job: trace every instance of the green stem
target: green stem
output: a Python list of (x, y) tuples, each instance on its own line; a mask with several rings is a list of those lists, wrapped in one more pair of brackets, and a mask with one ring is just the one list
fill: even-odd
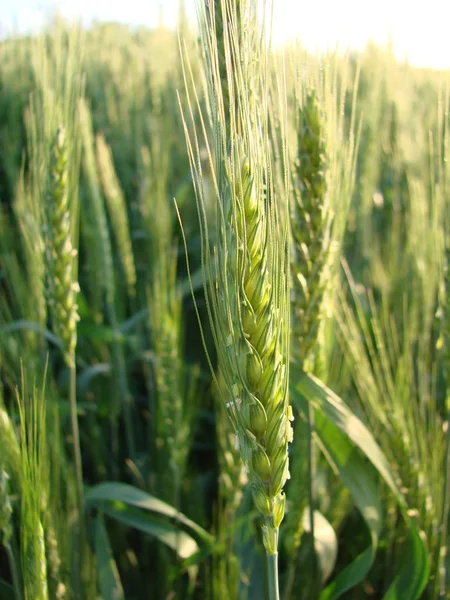
[(118, 371), (118, 381), (122, 404), (125, 428), (125, 433), (128, 455), (133, 461), (135, 458), (135, 448), (131, 407), (131, 397), (129, 393), (124, 354), (121, 344), (117, 340), (117, 336), (119, 331), (115, 307), (112, 301), (107, 301), (109, 318), (114, 334), (114, 338), (112, 348), (115, 361)]
[(278, 553), (267, 555), (267, 579), (269, 596), (269, 600), (280, 600), (279, 592), (278, 571)]
[(73, 446), (73, 450), (76, 474), (77, 505), (79, 514), (79, 519), (81, 520), (83, 509), (83, 477), (82, 470), (81, 449), (78, 420), (76, 392), (76, 371), (75, 356), (71, 356), (70, 377), (70, 401), (71, 423)]
[[(173, 484), (174, 488), (173, 493), (173, 505), (177, 512), (177, 513), (181, 513), (181, 482), (180, 471), (177, 464), (172, 465), (173, 480)], [(176, 547), (177, 555), (179, 550), (181, 541), (180, 538), (181, 528), (180, 530), (178, 518), (175, 523), (177, 527), (176, 540)], [(181, 578), (178, 573), (175, 584), (175, 586), (180, 598), (181, 590)]]
[[(284, 600), (290, 600), (292, 594), (293, 588), (295, 581), (295, 560), (291, 558), (287, 578), (287, 582), (284, 589)], [(293, 554), (294, 558), (297, 554), (297, 550), (296, 549)]]
[(22, 600), (22, 595), (21, 582), (19, 574), (19, 570), (15, 558), (14, 553), (10, 544), (6, 545), (6, 551), (8, 558), (11, 574), (13, 587), (16, 600)]
[(317, 579), (317, 564), (315, 548), (315, 526), (314, 521), (315, 499), (315, 486), (316, 464), (316, 459), (313, 435), (314, 429), (314, 409), (311, 403), (308, 402), (307, 413), (308, 439), (308, 486), (309, 508), (310, 533), (311, 539), (311, 568), (312, 574), (311, 580), (316, 583)]
[(70, 399), (71, 424), (76, 481), (77, 516), (75, 534), (75, 549), (74, 553), (75, 583), (76, 587), (75, 592), (81, 594), (83, 575), (83, 558), (82, 556), (84, 544), (84, 503), (83, 478), (81, 452), (77, 407), (76, 388), (76, 371), (75, 352), (70, 358), (70, 363), (69, 367), (70, 373), (70, 389), (69, 393)]

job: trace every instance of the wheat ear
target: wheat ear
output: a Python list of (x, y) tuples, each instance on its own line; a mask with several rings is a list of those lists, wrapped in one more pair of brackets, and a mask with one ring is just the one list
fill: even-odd
[(307, 93), (303, 106), (299, 107), (297, 132), (297, 156), (292, 171), (291, 220), (292, 242), (292, 255), (291, 270), (293, 281), (293, 296), (294, 300), (292, 308), (293, 321), (294, 355), (300, 366), (306, 370), (311, 367), (311, 354), (316, 344), (323, 315), (323, 304), (329, 269), (330, 245), (330, 229), (332, 221), (332, 214), (328, 199), (328, 163), (324, 120), (315, 91), (311, 88)]
[(68, 156), (64, 129), (60, 127), (57, 132), (52, 146), (48, 190), (46, 235), (49, 279), (49, 302), (55, 331), (63, 343), (65, 360), (71, 367), (73, 363), (77, 337), (76, 333), (77, 323), (79, 319), (76, 299), (79, 288), (78, 284), (74, 277), (74, 257), (77, 253), (72, 244), (71, 223), (68, 188)]
[[(270, 147), (267, 138), (267, 87), (263, 62), (266, 57), (257, 44), (255, 6), (253, 2), (236, 3), (223, 0), (221, 10), (230, 32), (238, 28), (237, 10), (240, 10), (241, 35), (231, 35), (218, 42), (210, 16), (215, 10), (209, 1), (203, 13), (202, 30), (209, 84), (209, 107), (213, 122), (215, 161), (211, 161), (216, 194), (215, 211), (217, 216), (215, 245), (211, 249), (205, 210), (201, 168), (194, 149), (199, 140), (186, 135), (195, 184), (202, 234), (206, 292), (210, 321), (226, 392), (223, 398), (248, 475), (255, 503), (264, 518), (262, 528), (264, 545), (269, 558), (269, 571), (272, 575), (271, 590), (278, 589), (275, 570), (279, 526), (284, 516), (285, 498), (283, 487), (289, 475), (288, 460), (288, 444), (292, 438), (292, 411), (288, 403), (288, 377), (290, 321), (288, 294), (289, 270), (286, 229), (280, 220), (277, 193), (273, 186)], [(231, 118), (228, 138), (223, 106), (219, 56), (222, 42), (234, 68), (233, 77), (228, 73)]]

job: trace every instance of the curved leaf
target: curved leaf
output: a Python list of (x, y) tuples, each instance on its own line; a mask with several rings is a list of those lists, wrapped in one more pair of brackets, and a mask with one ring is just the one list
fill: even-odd
[(337, 598), (346, 590), (360, 582), (370, 568), (374, 558), (381, 524), (381, 513), (376, 485), (375, 474), (356, 451), (352, 444), (361, 450), (391, 490), (401, 510), (409, 530), (412, 543), (410, 555), (388, 592), (385, 600), (415, 600), (419, 598), (428, 581), (429, 561), (426, 547), (415, 524), (407, 512), (407, 506), (391, 471), (387, 460), (370, 431), (339, 397), (314, 376), (300, 373), (294, 385), (293, 394), (294, 403), (301, 406), (301, 394), (316, 407), (316, 433), (327, 457), (339, 471), (344, 483), (351, 493), (367, 524), (371, 535), (371, 546), (349, 565), (323, 593), (321, 599)]
[[(338, 552), (338, 543), (336, 534), (332, 526), (322, 513), (316, 510), (314, 512), (314, 547), (319, 562), (320, 570), (322, 577), (322, 582), (325, 582), (330, 576), (334, 569)], [(305, 532), (310, 532), (311, 525), (309, 507), (304, 511), (303, 520), (303, 528)]]
[(405, 554), (404, 560), (404, 564), (390, 588), (383, 598), (383, 600), (415, 600), (421, 597), (421, 594), (428, 582), (429, 574), (428, 555), (424, 550), (425, 546), (417, 529), (411, 520), (410, 524), (411, 538), (408, 550)]
[(25, 320), (17, 320), (8, 324), (0, 326), (0, 331), (8, 333), (19, 331), (32, 331), (37, 333), (41, 335), (49, 342), (61, 349), (64, 347), (60, 339), (49, 330), (43, 328), (37, 323), (31, 321)]
[(198, 553), (199, 547), (196, 541), (188, 534), (172, 523), (167, 522), (163, 522), (156, 517), (143, 511), (134, 509), (122, 503), (117, 502), (103, 507), (103, 512), (112, 518), (144, 533), (150, 534), (174, 550), (180, 558), (185, 559), (192, 557)]
[(104, 482), (90, 489), (85, 496), (86, 504), (98, 504), (106, 501), (113, 502), (121, 502), (127, 505), (142, 509), (176, 521), (178, 526), (182, 526), (198, 539), (206, 543), (211, 544), (213, 540), (212, 536), (205, 530), (196, 523), (170, 505), (159, 499), (133, 486), (127, 484), (115, 482)]
[(15, 594), (13, 586), (2, 579), (0, 579), (0, 600), (15, 600)]
[(96, 519), (95, 530), (95, 551), (97, 571), (100, 590), (102, 598), (111, 598), (111, 600), (124, 600), (125, 598), (120, 578), (110, 545), (108, 536), (104, 522), (103, 515), (99, 515)]
[[(315, 433), (322, 450), (330, 463), (339, 474), (344, 484), (350, 492), (354, 502), (364, 518), (370, 534), (370, 545), (347, 566), (321, 593), (320, 600), (333, 600), (340, 597), (343, 593), (355, 586), (365, 578), (371, 567), (375, 557), (382, 524), (382, 510), (378, 492), (377, 478), (375, 470), (368, 465), (346, 436), (328, 419), (324, 415), (319, 408), (315, 415)], [(305, 404), (298, 391), (294, 389), (292, 395), (294, 405), (301, 411)]]
[(128, 341), (127, 337), (122, 332), (107, 325), (87, 322), (81, 322), (77, 328), (79, 336), (95, 342), (103, 342), (108, 344), (115, 342), (123, 344)]
[(317, 408), (321, 411), (326, 418), (332, 423), (356, 446), (362, 450), (392, 491), (401, 506), (406, 507), (405, 501), (395, 481), (387, 460), (384, 454), (370, 431), (363, 423), (337, 395), (318, 379), (312, 375), (301, 373), (295, 384), (295, 389)]
[(92, 365), (84, 369), (82, 373), (77, 377), (77, 390), (80, 392), (84, 392), (94, 378), (100, 375), (109, 375), (112, 370), (111, 363), (99, 363), (98, 364)]

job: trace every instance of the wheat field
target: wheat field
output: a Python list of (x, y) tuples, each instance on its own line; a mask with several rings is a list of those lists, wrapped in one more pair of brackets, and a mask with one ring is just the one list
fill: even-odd
[(299, 44), (273, 48), (270, 43), (270, 8), (254, 0), (197, 0), (198, 23), (194, 30), (181, 12), (178, 31), (129, 27), (112, 23), (83, 28), (55, 18), (39, 36), (13, 36), (0, 42), (0, 600), (346, 600), (434, 600), (450, 598), (449, 512), (450, 506), (450, 164), (449, 73), (415, 68), (395, 59), (391, 49), (370, 44), (362, 52), (311, 54)]

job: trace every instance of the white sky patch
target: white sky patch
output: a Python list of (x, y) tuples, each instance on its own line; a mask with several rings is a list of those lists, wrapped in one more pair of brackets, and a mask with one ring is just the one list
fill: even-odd
[[(408, 0), (307, 0), (274, 0), (273, 41), (278, 44), (297, 39), (310, 50), (324, 50), (338, 46), (342, 49), (350, 48), (363, 49), (369, 40), (385, 46), (391, 36), (395, 55), (402, 60), (407, 57), (410, 63), (417, 66), (450, 69), (450, 2), (446, 0), (431, 0), (415, 2)], [(82, 18), (84, 23), (89, 24), (94, 20), (117, 21), (128, 24), (155, 27), (161, 13), (165, 26), (175, 27), (178, 10), (178, 0), (128, 0), (124, 2), (108, 0), (62, 0), (57, 3), (51, 0), (0, 0), (0, 33), (2, 37), (12, 31), (37, 31), (58, 6), (63, 16), (70, 19)], [(195, 0), (184, 0), (190, 21), (195, 22)]]

